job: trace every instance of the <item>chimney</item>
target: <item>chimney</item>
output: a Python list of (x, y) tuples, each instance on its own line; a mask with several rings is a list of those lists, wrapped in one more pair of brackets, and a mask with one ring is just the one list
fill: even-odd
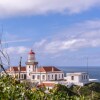
[(54, 67), (52, 67), (52, 72), (54, 72)]
[(10, 73), (11, 71), (11, 65), (10, 67)]

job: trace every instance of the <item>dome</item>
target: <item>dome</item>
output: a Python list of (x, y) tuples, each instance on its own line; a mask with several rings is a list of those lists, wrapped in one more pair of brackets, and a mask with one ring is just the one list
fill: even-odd
[(35, 54), (32, 49), (29, 53), (30, 54)]

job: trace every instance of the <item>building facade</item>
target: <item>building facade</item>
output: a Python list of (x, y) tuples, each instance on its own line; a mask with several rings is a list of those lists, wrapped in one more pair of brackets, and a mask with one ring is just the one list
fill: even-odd
[(64, 73), (60, 70), (53, 66), (44, 66), (39, 68), (35, 71), (37, 72), (32, 72), (31, 75), (31, 80), (33, 81), (37, 81), (41, 82), (46, 81), (54, 81), (63, 80), (64, 78)]
[[(21, 80), (28, 80), (32, 82), (37, 82), (39, 86), (43, 86), (45, 85), (46, 87), (50, 87), (50, 88), (54, 87), (55, 84), (61, 84), (66, 86), (70, 86), (72, 84), (82, 86), (85, 84), (89, 83), (89, 77), (88, 73), (84, 72), (83, 72), (67, 73), (65, 78), (64, 76), (64, 72), (53, 66), (43, 66), (39, 67), (35, 57), (35, 53), (31, 50), (28, 54), (28, 56), (27, 60), (25, 64), (27, 65), (25, 66), (19, 66), (21, 67), (17, 66), (11, 67), (5, 71), (8, 73), (8, 74)], [(5, 72), (1, 72), (2, 75)]]
[[(23, 80), (27, 79), (26, 69), (27, 68), (23, 66), (23, 68), (22, 66), (19, 72), (19, 67), (17, 66), (13, 66), (15, 67), (11, 67), (5, 71), (9, 74), (9, 75), (14, 77), (19, 78), (19, 73), (20, 75), (20, 79)], [(2, 75), (4, 73), (3, 71)]]
[(85, 84), (89, 83), (89, 74), (86, 72), (76, 72), (72, 73), (67, 73), (66, 77), (67, 75), (67, 79), (68, 83), (70, 83), (76, 85), (84, 86)]
[(38, 61), (37, 63), (35, 56), (35, 53), (31, 50), (28, 54), (28, 60), (27, 58), (26, 66), (21, 66), (21, 68), (17, 67), (19, 66), (10, 67), (10, 68), (6, 70), (7, 73), (12, 76), (17, 77), (19, 78), (19, 74), (20, 75), (20, 79), (25, 80), (23, 79), (27, 80), (39, 82), (50, 81), (55, 81), (62, 80), (64, 79), (64, 75), (63, 71), (62, 71), (57, 68), (53, 66), (43, 66), (39, 67), (38, 65)]

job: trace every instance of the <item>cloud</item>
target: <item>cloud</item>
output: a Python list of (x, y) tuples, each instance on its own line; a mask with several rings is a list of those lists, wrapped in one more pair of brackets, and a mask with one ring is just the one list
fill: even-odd
[[(56, 38), (53, 36), (51, 40), (48, 40), (48, 39), (44, 41), (44, 39), (38, 42), (34, 45), (34, 48), (42, 52), (47, 53), (55, 54), (61, 52), (63, 52), (67, 50), (68, 51), (77, 51), (84, 48), (95, 48), (100, 47), (100, 20), (90, 20), (80, 23), (75, 24), (68, 29), (66, 29), (64, 33), (64, 30), (62, 34), (62, 32), (58, 34), (55, 34), (57, 35), (55, 36), (59, 38)], [(69, 33), (69, 37), (65, 37), (68, 36)], [(40, 45), (37, 44), (42, 44)]]
[(43, 46), (46, 42), (47, 40), (44, 39), (39, 42), (35, 42), (34, 47), (37, 48)]
[(93, 7), (96, 7), (100, 5), (100, 0), (0, 0), (0, 17), (14, 16), (17, 15), (31, 15), (42, 14), (46, 14), (50, 12), (55, 13), (66, 13), (68, 14), (79, 13), (83, 11), (85, 11)]
[[(19, 63), (18, 62), (20, 59), (21, 56), (23, 59), (22, 64), (25, 65), (25, 62), (27, 60), (27, 53), (29, 52), (30, 48), (24, 46), (16, 46), (16, 47), (13, 47), (13, 46), (12, 47), (9, 47), (2, 50), (2, 52), (0, 51), (0, 57), (2, 58), (0, 59), (2, 62), (4, 66), (8, 67), (7, 66), (9, 66), (13, 64), (13, 65), (18, 65)], [(2, 53), (3, 52), (3, 53)]]
[(19, 54), (24, 54), (28, 52), (30, 49), (28, 47), (22, 46), (19, 46), (15, 47), (9, 47), (4, 50), (10, 55), (15, 54), (15, 55), (17, 54), (21, 55)]
[(20, 39), (22, 40), (18, 40), (8, 41), (2, 41), (3, 44), (7, 43), (11, 43), (22, 42), (26, 42), (31, 40), (29, 39)]

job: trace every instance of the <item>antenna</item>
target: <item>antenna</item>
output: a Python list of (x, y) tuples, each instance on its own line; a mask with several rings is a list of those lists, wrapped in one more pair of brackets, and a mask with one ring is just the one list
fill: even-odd
[(89, 67), (88, 69), (89, 65), (89, 60), (87, 56), (87, 73), (89, 73)]
[(3, 24), (2, 26), (2, 32), (0, 34), (0, 51), (1, 55), (0, 56), (1, 56), (0, 59), (0, 66), (3, 71), (7, 74), (7, 73), (3, 65), (2, 58), (1, 57), (4, 57), (7, 62), (8, 60), (4, 52), (3, 53), (2, 41), (1, 42), (2, 38), (3, 30)]

